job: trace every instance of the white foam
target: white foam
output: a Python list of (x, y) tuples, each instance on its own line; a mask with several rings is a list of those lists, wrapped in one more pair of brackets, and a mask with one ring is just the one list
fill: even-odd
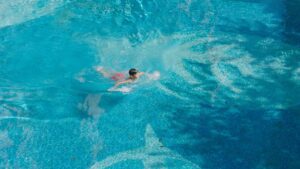
[(299, 86), (300, 84), (300, 65), (293, 73), (292, 80), (294, 80)]
[(155, 71), (152, 73), (148, 73), (146, 74), (149, 79), (152, 80), (158, 80), (160, 77), (160, 72), (159, 71)]
[[(32, 0), (28, 1), (24, 0), (6, 0), (4, 1), (0, 1), (0, 28), (8, 26), (13, 25), (19, 24), (42, 16), (47, 15), (51, 13), (56, 9), (61, 6), (68, 2), (67, 0), (49, 0), (46, 2), (42, 2), (42, 0)], [(45, 3), (43, 6), (39, 6), (40, 3)]]
[(270, 69), (278, 74), (282, 75), (283, 74), (284, 74), (292, 68), (288, 67), (288, 66), (286, 62), (287, 62), (287, 56), (284, 54), (281, 55), (277, 57), (270, 56), (263, 62), (262, 66), (265, 68)]
[[(96, 51), (99, 62), (106, 67), (111, 67), (118, 70), (127, 69), (132, 66), (136, 67), (142, 71), (157, 69), (163, 71), (171, 71), (176, 73), (187, 81), (190, 82), (197, 82), (197, 80), (186, 71), (181, 60), (188, 57), (189, 58), (198, 57), (197, 53), (190, 50), (191, 47), (200, 43), (211, 41), (206, 38), (199, 38), (190, 42), (181, 42), (195, 37), (195, 34), (175, 34), (171, 36), (165, 36), (158, 34), (148, 40), (139, 45), (133, 46), (127, 38), (118, 38), (120, 39), (112, 38), (105, 38), (97, 36), (92, 36), (84, 37), (86, 42), (92, 46)], [(160, 76), (156, 73), (150, 77), (157, 80)]]
[(108, 89), (108, 91), (114, 92), (118, 92), (127, 93), (131, 92), (132, 88), (124, 86), (123, 87), (115, 88), (113, 87)]

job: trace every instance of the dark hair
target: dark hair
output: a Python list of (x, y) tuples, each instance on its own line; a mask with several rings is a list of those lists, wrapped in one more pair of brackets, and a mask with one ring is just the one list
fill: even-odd
[(132, 76), (138, 73), (138, 70), (134, 68), (131, 68), (129, 71), (129, 75)]

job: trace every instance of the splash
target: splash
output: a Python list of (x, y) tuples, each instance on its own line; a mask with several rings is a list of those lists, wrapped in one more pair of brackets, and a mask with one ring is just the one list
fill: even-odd
[[(291, 69), (287, 63), (288, 58), (283, 54), (279, 57), (269, 57), (261, 58), (254, 56), (240, 44), (247, 43), (247, 39), (242, 35), (234, 37), (224, 34), (217, 37), (211, 37), (201, 36), (202, 33), (195, 32), (193, 33), (184, 33), (167, 36), (160, 33), (155, 34), (149, 39), (138, 45), (133, 45), (128, 38), (107, 38), (96, 36), (91, 36), (86, 38), (85, 42), (89, 44), (95, 51), (99, 64), (121, 70), (127, 69), (130, 67), (137, 67), (141, 69), (155, 70), (159, 70), (166, 76), (170, 77), (170, 73), (176, 75), (175, 82), (183, 81), (186, 82), (181, 88), (185, 86), (189, 87), (196, 84), (200, 84), (198, 88), (191, 87), (191, 91), (205, 93), (210, 92), (211, 104), (217, 103), (227, 97), (241, 105), (245, 104), (254, 103), (266, 107), (281, 108), (285, 105), (279, 100), (275, 105), (272, 97), (266, 97), (256, 92), (265, 89), (269, 83), (279, 85), (274, 74), (281, 76), (286, 75)], [(161, 89), (178, 98), (187, 98), (191, 97), (188, 91), (172, 91), (173, 86), (166, 86)], [(269, 39), (265, 45), (270, 46), (277, 42)], [(253, 93), (253, 90), (259, 96), (254, 98), (248, 93)], [(228, 38), (233, 42), (229, 44), (222, 42)], [(283, 97), (281, 92), (277, 92), (278, 97)], [(207, 90), (213, 86), (217, 86), (213, 89)], [(210, 68), (205, 72), (204, 67)]]

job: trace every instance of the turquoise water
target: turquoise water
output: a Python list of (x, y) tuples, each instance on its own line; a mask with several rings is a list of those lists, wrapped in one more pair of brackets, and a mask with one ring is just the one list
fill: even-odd
[[(0, 168), (15, 169), (84, 169), (88, 168), (133, 169), (164, 169), (168, 168), (183, 169), (293, 169), (300, 168), (300, 113), (300, 17), (298, 13), (300, 6), (299, 0), (128, 0), (107, 1), (103, 0), (35, 0), (29, 1), (14, 0), (0, 2)], [(114, 83), (100, 75), (93, 68), (98, 65), (118, 71), (127, 71), (131, 66), (146, 72), (160, 71), (161, 78), (156, 81), (141, 79), (135, 84), (132, 92), (126, 94), (106, 91)]]

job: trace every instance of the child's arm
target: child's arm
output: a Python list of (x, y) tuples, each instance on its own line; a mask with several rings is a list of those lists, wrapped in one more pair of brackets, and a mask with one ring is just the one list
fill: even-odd
[(127, 80), (121, 81), (116, 83), (114, 86), (109, 89), (110, 90), (116, 89), (117, 87), (123, 84), (130, 83), (133, 81), (129, 79)]
[(114, 86), (114, 88), (118, 87), (120, 85), (132, 82), (133, 81), (129, 79), (127, 80), (121, 81), (116, 83)]
[(138, 78), (139, 77), (145, 74), (143, 73), (145, 72), (138, 72), (137, 76), (138, 74)]

